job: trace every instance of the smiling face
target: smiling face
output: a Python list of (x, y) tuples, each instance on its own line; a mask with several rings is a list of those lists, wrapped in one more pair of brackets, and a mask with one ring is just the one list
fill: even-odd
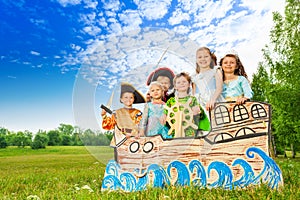
[(174, 88), (179, 92), (188, 92), (189, 86), (190, 88), (190, 83), (187, 79), (186, 77), (182, 76), (181, 76), (177, 78), (176, 79), (174, 83)]
[(202, 50), (198, 50), (196, 56), (196, 62), (200, 68), (202, 70), (209, 69), (210, 67), (210, 65), (212, 61), (212, 59), (209, 51), (205, 49), (200, 49)]
[(132, 107), (132, 105), (134, 101), (134, 94), (130, 92), (124, 92), (121, 97), (120, 99), (122, 103), (123, 103), (125, 107)]
[(169, 89), (171, 85), (171, 82), (169, 78), (165, 76), (158, 76), (157, 80), (162, 86), (165, 92), (167, 92)]
[(149, 88), (149, 91), (151, 98), (156, 99), (161, 99), (163, 95), (163, 90), (161, 86), (155, 84), (153, 85)]
[(237, 68), (237, 61), (235, 57), (226, 57), (228, 56), (224, 57), (221, 64), (222, 68), (222, 70), (225, 72), (223, 73), (234, 74), (234, 72)]

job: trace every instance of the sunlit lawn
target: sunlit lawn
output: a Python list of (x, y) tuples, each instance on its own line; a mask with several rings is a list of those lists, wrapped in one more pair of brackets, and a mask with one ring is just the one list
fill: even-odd
[(84, 147), (45, 147), (47, 149), (33, 150), (28, 147), (24, 149), (15, 147), (10, 147), (5, 149), (0, 149), (0, 199), (93, 199), (294, 199), (300, 199), (299, 184), (300, 186), (300, 158), (292, 159), (277, 158), (276, 161), (282, 170), (284, 181), (284, 188), (278, 191), (272, 190), (265, 186), (249, 188), (241, 190), (205, 189), (199, 189), (190, 187), (176, 188), (171, 187), (164, 189), (158, 189), (152, 188), (145, 191), (129, 193), (119, 192), (101, 192), (101, 184), (105, 168), (105, 163), (112, 158), (112, 149), (108, 147), (91, 147), (87, 149)]

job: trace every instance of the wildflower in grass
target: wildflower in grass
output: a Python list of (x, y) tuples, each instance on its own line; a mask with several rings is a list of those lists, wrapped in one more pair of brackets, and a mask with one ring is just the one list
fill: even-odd
[(40, 198), (36, 195), (29, 195), (29, 197), (28, 195), (26, 199), (29, 200), (40, 200)]
[(79, 184), (75, 184), (74, 187), (76, 191), (79, 191), (80, 189)]
[(87, 185), (85, 185), (81, 187), (81, 189), (85, 189), (89, 191), (90, 192), (95, 192)]
[(75, 190), (78, 191), (80, 190), (80, 187), (75, 186)]

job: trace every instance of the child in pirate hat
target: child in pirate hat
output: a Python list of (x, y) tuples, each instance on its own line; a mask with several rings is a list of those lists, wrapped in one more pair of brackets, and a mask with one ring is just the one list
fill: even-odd
[(165, 67), (161, 67), (153, 71), (148, 77), (146, 85), (149, 86), (151, 82), (156, 81), (158, 81), (163, 86), (164, 90), (164, 94), (163, 101), (166, 102), (169, 98), (174, 97), (174, 93), (173, 89), (174, 85), (173, 84), (173, 80), (175, 76), (174, 72), (169, 68)]
[(121, 86), (120, 102), (125, 106), (117, 110), (110, 116), (106, 116), (106, 112), (103, 108), (101, 113), (102, 119), (102, 128), (106, 130), (114, 130), (114, 136), (112, 139), (110, 146), (115, 147), (121, 145), (123, 141), (132, 136), (138, 136), (138, 125), (142, 117), (141, 111), (132, 107), (133, 104), (144, 103), (146, 102), (142, 94), (138, 91), (130, 84), (126, 83), (122, 83)]

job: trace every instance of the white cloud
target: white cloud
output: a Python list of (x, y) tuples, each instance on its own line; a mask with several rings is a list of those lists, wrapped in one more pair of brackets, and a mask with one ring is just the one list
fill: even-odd
[(80, 51), (81, 49), (81, 47), (75, 44), (71, 44), (71, 48), (75, 50), (76, 51)]
[(126, 10), (126, 11), (120, 14), (119, 15), (120, 21), (126, 26), (132, 26), (133, 29), (138, 28), (139, 28), (139, 27), (142, 23), (142, 19), (140, 17), (139, 13), (137, 11), (131, 10)]
[(163, 18), (168, 12), (168, 10), (171, 5), (172, 0), (162, 0), (158, 1), (154, 0), (134, 0), (134, 2), (138, 7), (138, 9), (142, 16), (148, 20), (155, 20)]
[(85, 5), (86, 3), (85, 8), (89, 8), (96, 9), (96, 8), (98, 4), (98, 2), (93, 0), (84, 0)]
[(30, 54), (38, 56), (40, 55), (40, 53), (35, 51), (30, 51)]
[(109, 27), (112, 33), (121, 33), (122, 29), (122, 28), (121, 24), (120, 24), (115, 21), (113, 22), (115, 23), (110, 24)]
[(85, 24), (90, 24), (88, 25), (95, 23), (96, 15), (96, 13), (94, 12), (89, 12), (91, 13), (86, 14), (88, 13), (83, 13), (85, 14), (81, 13), (79, 14), (80, 18), (79, 21), (84, 23)]
[(30, 22), (36, 25), (37, 26), (41, 26), (45, 24), (46, 24), (46, 20), (40, 19), (36, 19), (30, 18)]
[(103, 5), (103, 9), (108, 10), (115, 11), (113, 12), (120, 10), (120, 9), (122, 5), (121, 5), (119, 0), (101, 0), (101, 2), (102, 2), (104, 6)]
[(64, 7), (68, 6), (69, 5), (77, 5), (81, 3), (81, 0), (57, 0), (58, 4), (59, 3)]
[(105, 15), (110, 18), (115, 18), (116, 16), (116, 12), (115, 12), (108, 10), (106, 12), (105, 10)]
[(257, 0), (250, 0), (252, 1), (246, 0), (241, 0), (241, 6), (244, 6), (250, 9), (260, 13), (263, 11), (269, 12), (270, 11), (278, 11), (283, 14), (285, 6), (285, 1), (283, 0), (276, 1), (276, 3), (273, 2), (275, 1), (269, 0), (263, 0), (265, 1)]
[(102, 17), (96, 22), (100, 25), (99, 26), (104, 28), (107, 27), (108, 24), (107, 23), (105, 18), (103, 17)]
[(184, 34), (182, 35), (187, 34), (191, 31), (190, 30), (189, 27), (182, 25), (178, 25), (180, 26), (175, 26), (174, 29), (174, 31), (180, 34)]
[(170, 25), (176, 25), (180, 23), (185, 20), (188, 21), (186, 20), (190, 20), (190, 15), (187, 13), (182, 13), (182, 11), (178, 9), (176, 11), (172, 13), (172, 17), (171, 18), (170, 17), (168, 21)]
[(95, 36), (98, 35), (101, 31), (101, 29), (99, 27), (95, 26), (88, 26), (83, 28), (84, 32), (89, 33), (87, 34)]

